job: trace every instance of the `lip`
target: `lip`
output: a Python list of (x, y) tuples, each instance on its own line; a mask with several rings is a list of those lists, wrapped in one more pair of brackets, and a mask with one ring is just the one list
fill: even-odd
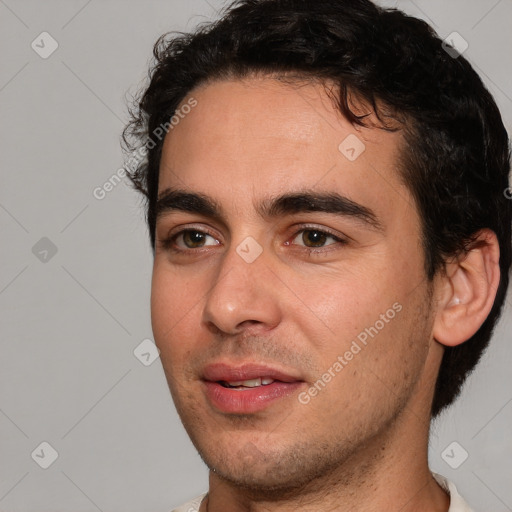
[(255, 363), (247, 363), (240, 365), (232, 365), (224, 363), (216, 363), (208, 365), (204, 368), (203, 375), (204, 380), (213, 382), (224, 381), (240, 381), (266, 377), (286, 383), (296, 382), (303, 380), (283, 370), (276, 369), (266, 365)]
[[(269, 407), (273, 404), (291, 395), (304, 385), (304, 381), (286, 370), (277, 369), (263, 364), (247, 363), (240, 365), (232, 365), (224, 363), (215, 363), (205, 367), (203, 373), (203, 382), (205, 395), (211, 406), (221, 412), (233, 414), (247, 414), (259, 412)], [(242, 390), (227, 388), (221, 385), (220, 381), (242, 381), (256, 378), (269, 378), (276, 381), (270, 384)]]

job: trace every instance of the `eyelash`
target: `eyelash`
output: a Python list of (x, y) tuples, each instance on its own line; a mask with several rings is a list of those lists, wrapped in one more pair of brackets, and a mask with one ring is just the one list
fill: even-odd
[[(175, 243), (177, 238), (187, 232), (195, 232), (210, 236), (215, 239), (217, 238), (211, 233), (202, 229), (190, 227), (182, 230), (166, 238), (159, 241), (161, 248), (166, 251), (170, 251), (174, 253), (190, 253), (194, 251), (200, 251), (205, 249), (205, 247), (182, 249), (176, 247)], [(303, 225), (299, 230), (297, 230), (289, 240), (293, 240), (301, 233), (307, 231), (314, 231), (331, 237), (336, 243), (343, 245), (347, 244), (348, 240), (344, 239), (327, 229), (323, 228), (321, 229), (316, 226)], [(317, 247), (297, 246), (311, 254), (317, 254), (325, 251), (325, 248), (336, 244), (330, 244), (322, 247)], [(293, 244), (286, 242), (288, 246)]]

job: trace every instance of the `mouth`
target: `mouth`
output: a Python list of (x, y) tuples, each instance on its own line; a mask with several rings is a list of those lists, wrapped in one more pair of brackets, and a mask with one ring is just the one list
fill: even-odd
[(233, 365), (221, 363), (208, 365), (204, 370), (203, 380), (205, 395), (208, 402), (218, 412), (234, 414), (246, 414), (259, 412), (284, 399), (295, 393), (301, 387), (306, 383), (291, 371), (286, 371), (259, 364), (253, 364)]
[(220, 385), (227, 388), (234, 389), (243, 390), (249, 388), (254, 388), (262, 386), (267, 386), (271, 384), (277, 380), (270, 378), (264, 377), (262, 378), (249, 379), (247, 380), (230, 382), (226, 381), (219, 381)]

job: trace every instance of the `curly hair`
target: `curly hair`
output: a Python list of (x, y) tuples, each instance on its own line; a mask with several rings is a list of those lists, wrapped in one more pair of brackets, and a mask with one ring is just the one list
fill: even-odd
[(239, 79), (255, 74), (316, 80), (335, 85), (336, 103), (342, 115), (355, 125), (366, 125), (368, 116), (354, 113), (350, 99), (353, 94), (365, 101), (382, 122), (381, 129), (403, 129), (405, 144), (399, 159), (399, 175), (412, 194), (421, 218), (426, 278), (431, 282), (438, 271), (442, 272), (447, 258), (469, 251), (479, 229), (488, 228), (496, 233), (500, 248), (500, 282), (491, 312), (478, 331), (463, 344), (445, 349), (436, 384), (431, 413), (434, 418), (456, 399), (468, 374), (472, 371), (487, 346), (505, 300), (511, 262), (512, 202), (504, 196), (509, 187), (510, 145), (497, 105), (475, 71), (463, 56), (449, 50), (428, 24), (394, 9), (380, 8), (368, 0), (235, 0), (216, 22), (202, 24), (192, 33), (171, 33), (162, 35), (155, 44), (148, 85), (139, 95), (130, 111), (131, 118), (123, 133), (124, 150), (143, 154), (129, 176), (134, 187), (144, 195), (151, 244), (154, 252), (159, 170), (163, 137), (152, 138), (175, 114), (180, 104), (194, 88), (214, 80)]

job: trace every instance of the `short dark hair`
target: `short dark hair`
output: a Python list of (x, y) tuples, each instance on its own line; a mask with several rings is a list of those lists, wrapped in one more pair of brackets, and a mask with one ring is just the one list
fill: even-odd
[(398, 121), (406, 143), (401, 152), (399, 174), (414, 198), (421, 218), (426, 277), (431, 282), (448, 257), (464, 253), (472, 247), (476, 232), (487, 227), (496, 233), (500, 249), (500, 283), (491, 312), (476, 334), (460, 346), (446, 347), (436, 384), (431, 414), (434, 418), (458, 396), (465, 378), (475, 367), (488, 343), (505, 299), (511, 261), (511, 202), (504, 195), (509, 188), (510, 145), (498, 108), (477, 74), (463, 56), (449, 52), (429, 25), (398, 10), (380, 8), (368, 0), (237, 0), (229, 6), (218, 21), (201, 25), (192, 33), (171, 33), (162, 35), (155, 44), (149, 84), (140, 94), (131, 111), (131, 118), (123, 133), (124, 149), (130, 151), (145, 149), (144, 157), (129, 174), (133, 186), (145, 195), (146, 216), (153, 252), (155, 248), (155, 209), (158, 192), (159, 167), (163, 140), (154, 141), (152, 135), (174, 115), (180, 103), (198, 85), (221, 79), (241, 79), (257, 74), (281, 77), (288, 75), (335, 84), (337, 107), (352, 124), (365, 126), (369, 117), (354, 113), (350, 100), (351, 93), (365, 101), (382, 122), (381, 129), (394, 129), (388, 121)]

